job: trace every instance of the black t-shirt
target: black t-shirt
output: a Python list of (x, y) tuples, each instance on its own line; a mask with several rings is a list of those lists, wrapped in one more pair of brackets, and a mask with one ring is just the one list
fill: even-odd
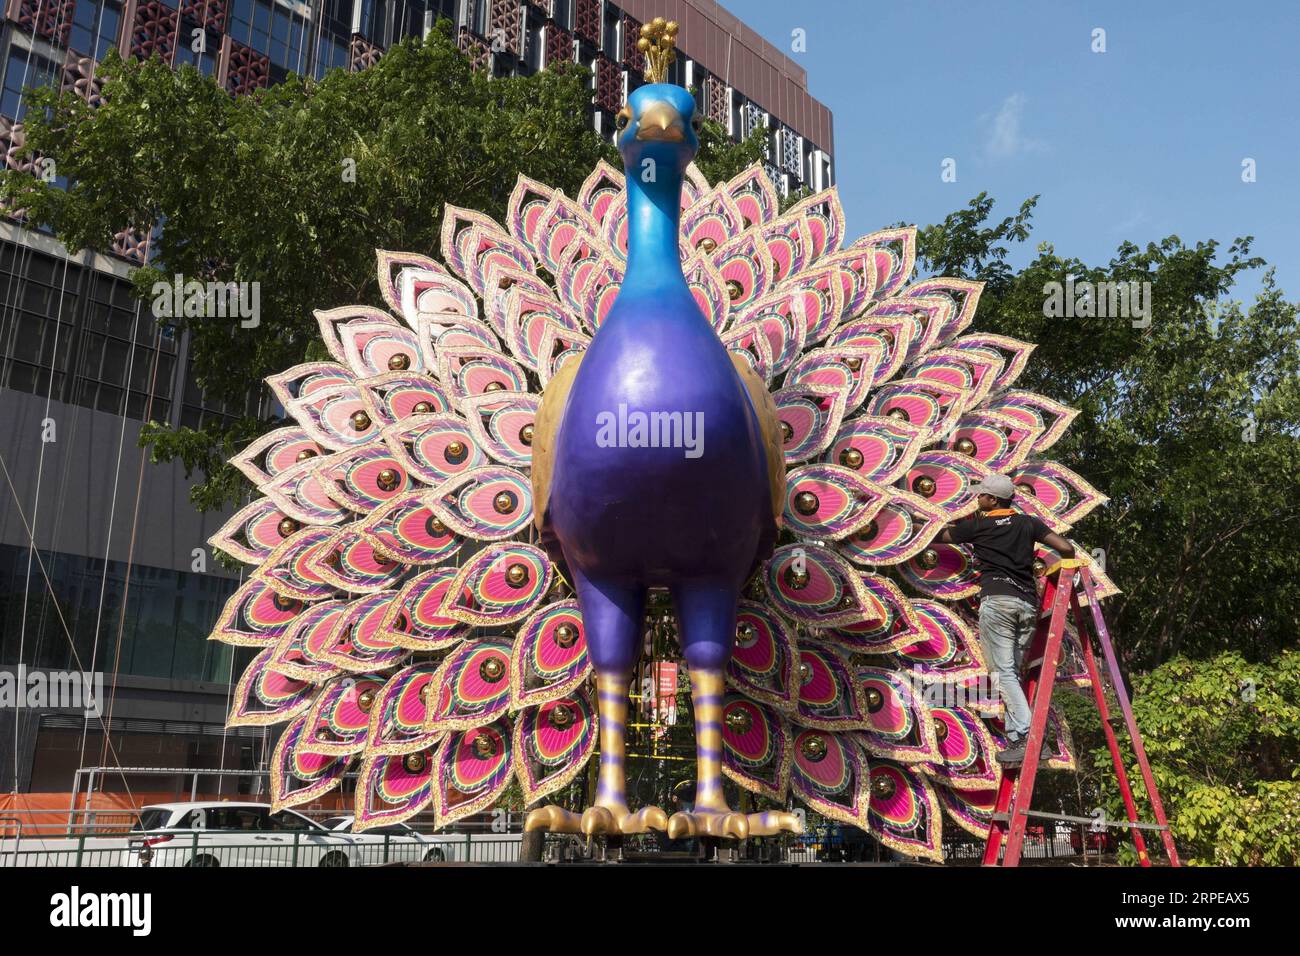
[(950, 540), (956, 544), (972, 544), (980, 572), (981, 596), (1005, 595), (1018, 597), (1037, 605), (1038, 597), (1032, 570), (1035, 553), (1034, 543), (1043, 539), (1052, 530), (1036, 517), (999, 509), (954, 524), (948, 528)]

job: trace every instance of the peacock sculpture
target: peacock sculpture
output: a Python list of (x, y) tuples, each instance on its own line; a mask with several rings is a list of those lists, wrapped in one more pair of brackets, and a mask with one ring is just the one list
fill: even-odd
[[(378, 251), (378, 282), (390, 311), (358, 305), (316, 313), (332, 361), (303, 364), (268, 379), (292, 423), (263, 435), (233, 461), (263, 492), (213, 536), (211, 544), (255, 568), (227, 603), (212, 639), (259, 649), (236, 686), (231, 725), (285, 725), (272, 754), (272, 799), (278, 808), (318, 799), (355, 773), (356, 829), (389, 824), (429, 810), (440, 827), (490, 807), (517, 778), (534, 829), (614, 835), (648, 831), (737, 838), (799, 829), (791, 796), (825, 817), (869, 829), (883, 844), (912, 857), (942, 859), (941, 818), (985, 836), (1001, 772), (994, 756), (1004, 742), (971, 607), (977, 580), (966, 550), (932, 541), (945, 524), (975, 510), (969, 487), (991, 471), (1015, 476), (1018, 505), (1061, 534), (1105, 499), (1070, 469), (1042, 458), (1076, 414), (1053, 400), (1013, 387), (1034, 346), (1006, 337), (969, 332), (981, 285), (949, 277), (913, 280), (915, 229), (890, 228), (845, 244), (843, 214), (833, 189), (805, 198), (784, 213), (761, 166), (713, 187), (693, 167), (699, 121), (691, 94), (664, 81), (677, 29), (656, 19), (644, 32), (650, 72), (615, 120), (624, 173), (598, 165), (575, 198), (521, 176), (503, 226), (474, 210), (445, 209), (440, 262), (423, 255)], [(628, 691), (642, 642), (647, 593), (670, 593), (692, 691), (697, 757), (696, 801), (687, 813), (627, 805), (624, 766)], [(544, 805), (599, 753), (599, 787), (590, 808)], [(1068, 729), (1055, 713), (1049, 726), (1048, 765), (1073, 766)], [(776, 809), (735, 813), (724, 798), (723, 776)], [(1057, 680), (1086, 687), (1076, 639)], [(1115, 587), (1094, 567), (1102, 597)]]

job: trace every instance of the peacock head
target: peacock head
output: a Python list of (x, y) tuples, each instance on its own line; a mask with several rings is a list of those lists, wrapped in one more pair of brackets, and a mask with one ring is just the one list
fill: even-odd
[(642, 27), (638, 47), (646, 59), (645, 77), (648, 84), (634, 91), (615, 119), (615, 143), (624, 161), (626, 173), (647, 184), (659, 181), (661, 172), (665, 181), (682, 175), (698, 150), (702, 117), (697, 115), (694, 97), (683, 88), (667, 82), (668, 71), (674, 59), (678, 24), (657, 17)]
[(699, 135), (702, 119), (696, 112), (694, 96), (681, 87), (667, 83), (653, 83), (635, 90), (617, 116), (615, 142), (623, 159), (627, 173), (651, 183), (662, 173), (683, 174), (699, 148)]

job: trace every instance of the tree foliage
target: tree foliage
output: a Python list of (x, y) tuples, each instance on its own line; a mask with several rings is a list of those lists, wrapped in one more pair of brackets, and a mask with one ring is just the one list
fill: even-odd
[[(1243, 274), (1266, 265), (1251, 253), (1251, 238), (1239, 238), (1224, 250), (1213, 240), (1188, 247), (1176, 235), (1143, 247), (1125, 241), (1107, 264), (1095, 266), (1060, 256), (1045, 242), (1025, 267), (1015, 271), (1007, 261), (1014, 244), (1027, 241), (1035, 198), (1022, 205), (1018, 214), (988, 225), (993, 203), (983, 193), (945, 222), (919, 230), (918, 257), (924, 270), (986, 281), (974, 325), (1038, 344), (1032, 360), (1017, 384), (1081, 408), (1080, 416), (1050, 455), (1077, 471), (1112, 499), (1073, 530), (1078, 541), (1104, 550), (1107, 569), (1124, 592), (1107, 606), (1127, 668), (1150, 668), (1181, 653), (1196, 657), (1234, 649), (1258, 661), (1292, 644), (1300, 622), (1299, 559), (1292, 543), (1300, 534), (1300, 496), (1295, 492), (1300, 455), (1300, 317), (1265, 270), (1255, 300), (1248, 306), (1229, 298)], [(1065, 284), (1068, 277), (1081, 281), (1150, 283), (1149, 324), (1139, 317), (1056, 318), (1043, 314), (1048, 282)]]
[[(1143, 247), (1124, 241), (1107, 263), (1091, 266), (1042, 242), (1024, 268), (1011, 267), (1016, 246), (1029, 240), (1035, 196), (1014, 215), (996, 221), (992, 201), (983, 193), (943, 222), (918, 230), (918, 258), (924, 271), (985, 281), (975, 326), (1038, 344), (1019, 384), (1082, 410), (1051, 456), (1077, 471), (1112, 499), (1073, 529), (1076, 540), (1103, 550), (1107, 571), (1123, 591), (1105, 609), (1125, 671), (1133, 680), (1134, 710), (1177, 843), (1186, 859), (1199, 863), (1296, 865), (1300, 860), (1300, 784), (1295, 779), (1300, 660), (1293, 648), (1300, 623), (1300, 562), (1293, 543), (1300, 535), (1300, 376), (1300, 319), (1245, 236), (1223, 248), (1213, 240), (1189, 246), (1175, 235)], [(1111, 819), (1123, 819), (1123, 808), (1098, 715), (1090, 697), (1060, 691), (1054, 696), (1073, 732), (1081, 767), (1074, 775), (1046, 775), (1035, 804), (1086, 817), (1101, 805)], [(1044, 314), (1049, 290), (1068, 281), (1149, 283), (1149, 316), (1066, 318)], [(1260, 271), (1259, 291), (1248, 305), (1233, 298), (1237, 284)], [(1121, 731), (1128, 772), (1148, 821), (1137, 765)], [(1134, 863), (1131, 843), (1123, 843), (1122, 858)]]
[(756, 127), (747, 138), (738, 143), (732, 142), (724, 128), (714, 120), (705, 119), (699, 132), (699, 148), (695, 162), (701, 173), (712, 183), (723, 182), (737, 175), (766, 156), (767, 132), (763, 127)]
[[(1190, 863), (1210, 865), (1300, 865), (1300, 691), (1300, 653), (1290, 649), (1267, 663), (1252, 663), (1233, 651), (1200, 662), (1181, 656), (1134, 680), (1134, 714), (1144, 734), (1145, 747), (1180, 854)], [(1123, 804), (1113, 778), (1109, 754), (1098, 732), (1092, 739), (1091, 763), (1107, 772), (1097, 774), (1108, 816), (1123, 819)], [(1139, 805), (1144, 807), (1145, 793), (1133, 752), (1124, 739), (1122, 750)], [(1124, 852), (1125, 859), (1136, 860), (1130, 845)]]

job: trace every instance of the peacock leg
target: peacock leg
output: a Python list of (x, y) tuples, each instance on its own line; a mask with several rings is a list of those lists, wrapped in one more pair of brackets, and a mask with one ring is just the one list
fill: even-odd
[(722, 726), (725, 691), (724, 667), (734, 640), (736, 597), (721, 588), (675, 588), (674, 599), (682, 629), (681, 638), (690, 673), (697, 753), (697, 774), (695, 802), (691, 811), (674, 813), (668, 822), (668, 835), (672, 838), (700, 835), (744, 839), (750, 836), (765, 836), (783, 832), (799, 832), (801, 828), (796, 814), (782, 811), (748, 814), (733, 812), (724, 798), (722, 776)]
[(589, 651), (596, 674), (600, 741), (598, 793), (594, 804), (579, 814), (552, 804), (529, 813), (524, 830), (547, 829), (556, 832), (611, 835), (641, 833), (667, 828), (667, 816), (661, 808), (651, 806), (632, 813), (626, 802), (625, 777), (625, 740), (629, 687), (633, 667), (640, 648), (644, 593), (641, 589), (593, 586), (575, 567), (575, 582), (586, 625)]

